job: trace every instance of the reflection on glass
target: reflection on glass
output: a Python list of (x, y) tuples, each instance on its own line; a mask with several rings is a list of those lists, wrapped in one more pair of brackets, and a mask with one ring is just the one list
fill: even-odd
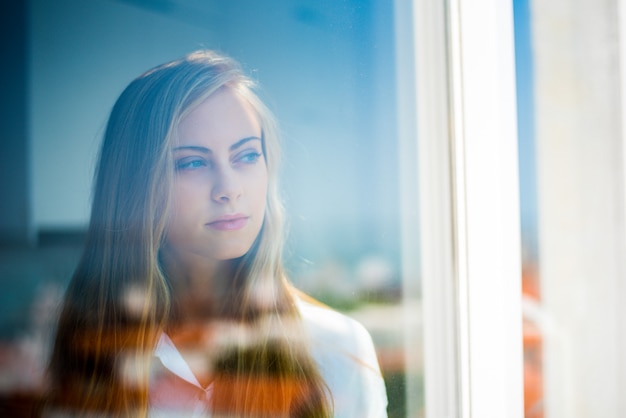
[(97, 168), (91, 218), (82, 257), (65, 294), (50, 361), (48, 388), (43, 412), (81, 416), (86, 414), (170, 416), (175, 415), (208, 416), (385, 416), (387, 397), (370, 335), (359, 323), (309, 299), (290, 285), (282, 266), (282, 212), (276, 178), (279, 161), (278, 135), (274, 120), (234, 61), (210, 51), (199, 51), (146, 72), (127, 87), (114, 105), (107, 126)]
[(529, 0), (516, 0), (514, 4), (517, 93), (520, 182), (520, 193), (522, 237), (522, 288), (524, 368), (524, 400), (525, 418), (542, 418), (544, 413), (543, 394), (543, 351), (541, 297), (539, 278), (539, 271), (537, 223), (536, 180), (535, 167), (533, 81), (533, 61), (530, 30), (531, 25)]
[[(396, 189), (396, 152), (393, 104), (393, 62), (391, 6), (385, 2), (357, 3), (344, 1), (326, 5), (282, 5), (285, 15), (273, 11), (268, 18), (279, 19), (275, 32), (239, 21), (261, 22), (256, 16), (229, 17), (235, 6), (223, 5), (203, 15), (219, 33), (226, 50), (242, 56), (254, 56), (242, 46), (252, 39), (272, 45), (283, 26), (298, 34), (284, 47), (292, 65), (279, 64), (276, 55), (266, 59), (292, 71), (293, 76), (276, 83), (271, 74), (260, 74), (269, 93), (276, 91), (281, 118), (291, 122), (284, 125), (284, 160), (289, 231), (286, 255), (287, 276), (306, 293), (364, 324), (373, 339), (389, 397), (389, 416), (405, 416), (403, 331), (407, 311), (401, 306)], [(138, 49), (135, 40), (145, 41), (142, 30), (176, 41), (193, 38), (199, 33), (189, 28), (207, 24), (181, 9), (144, 8), (139, 2), (101, 1), (87, 8), (76, 5), (51, 11), (44, 2), (32, 1), (33, 73), (33, 130), (36, 201), (35, 215), (37, 226), (60, 224), (62, 233), (40, 234), (40, 246), (23, 257), (21, 252), (3, 252), (2, 277), (29, 277), (8, 293), (15, 296), (6, 309), (14, 315), (3, 329), (2, 380), (3, 396), (14, 411), (27, 410), (46, 388), (44, 368), (63, 290), (77, 263), (85, 235), (63, 232), (63, 216), (78, 206), (56, 186), (63, 183), (66, 190), (82, 189), (46, 173), (48, 164), (69, 171), (69, 164), (59, 164), (50, 147), (66, 150), (63, 141), (76, 137), (72, 150), (82, 146), (86, 138), (101, 137), (103, 132), (85, 132), (84, 109), (91, 109), (89, 100), (96, 99), (98, 109), (108, 106), (101, 93), (117, 92), (119, 86), (104, 87), (109, 92), (66, 97), (63, 102), (74, 116), (71, 123), (52, 121), (55, 108), (48, 101), (66, 70), (77, 89), (86, 92), (107, 85), (102, 73), (126, 81), (120, 62), (132, 62), (137, 53), (150, 56), (150, 48)], [(167, 293), (155, 286), (147, 286), (135, 275), (147, 266), (129, 265), (129, 276), (106, 296), (115, 301), (115, 312), (98, 319), (96, 303), (90, 303), (85, 289), (76, 290), (88, 314), (82, 316), (85, 335), (74, 341), (71, 336), (81, 334), (75, 329), (65, 337), (87, 353), (82, 361), (107, 368), (108, 359), (93, 360), (91, 351), (111, 344), (125, 347), (112, 368), (130, 390), (119, 402), (143, 402), (141, 372), (161, 373), (146, 366), (147, 357), (136, 352), (151, 341), (168, 353), (168, 341), (143, 329), (142, 321), (155, 321), (164, 313)], [(172, 335), (166, 333), (179, 354), (196, 373), (199, 386), (205, 387), (216, 367), (224, 373), (233, 368), (233, 358), (202, 355), (194, 346), (192, 336), (228, 346), (234, 340), (248, 342), (255, 349), (238, 351), (237, 360), (250, 365), (249, 355), (256, 354), (258, 334), (274, 336), (277, 318), (264, 312), (275, 305), (282, 291), (292, 296), (303, 318), (314, 312), (327, 312), (298, 293), (274, 287), (261, 278), (248, 295), (232, 293), (236, 287), (219, 289), (220, 315), (235, 315), (237, 306), (229, 298), (248, 298), (259, 318), (239, 324), (198, 308), (191, 298), (170, 299)], [(109, 34), (96, 42), (103, 58), (116, 56), (115, 69), (71, 65), (94, 49), (92, 42), (67, 44), (72, 36), (86, 29), (84, 39), (91, 39), (113, 15), (119, 18), (128, 15), (141, 22), (113, 52), (104, 40), (123, 34)], [(175, 176), (193, 183), (207, 166), (206, 154), (190, 156), (188, 148), (175, 150)], [(258, 140), (250, 140), (232, 158), (246, 171), (268, 150), (258, 149)], [(121, 314), (129, 327), (128, 340), (103, 333), (93, 342), (94, 329), (105, 328)], [(354, 324), (343, 316), (315, 315), (314, 328), (327, 329), (329, 324)], [(135, 237), (126, 241), (115, 236), (117, 253), (141, 253)], [(185, 327), (186, 310), (208, 316), (197, 329)], [(52, 190), (53, 201), (65, 202), (59, 214), (42, 199), (41, 190)], [(178, 196), (184, 203), (172, 209), (173, 213), (189, 210), (196, 193)], [(290, 306), (278, 306), (287, 310), (279, 320), (285, 331), (293, 328)], [(298, 398), (312, 389), (290, 384), (287, 398)], [(281, 357), (285, 346), (268, 344), (267, 359)], [(57, 53), (61, 47), (70, 57), (65, 68), (58, 68)], [(251, 390), (265, 390), (273, 384), (263, 377), (258, 387), (250, 380)], [(284, 399), (268, 399), (267, 408), (286, 408)], [(179, 257), (162, 255), (163, 265), (181, 265)], [(157, 13), (170, 19), (175, 30), (165, 30)], [(57, 18), (64, 23), (62, 32), (44, 23)], [(323, 77), (329, 89), (319, 89), (311, 77)], [(222, 219), (223, 230), (237, 226), (237, 219)], [(241, 35), (228, 30), (226, 20), (236, 21)], [(78, 167), (91, 159), (91, 152), (83, 158), (72, 157)], [(218, 396), (226, 404), (241, 404), (241, 399)], [(146, 169), (146, 159), (136, 159), (136, 170)], [(266, 132), (256, 132), (248, 136), (265, 139)], [(311, 349), (314, 361), (325, 352)], [(329, 97), (316, 92), (330, 90), (337, 95)], [(294, 344), (311, 348), (293, 335)], [(330, 175), (335, 184), (323, 191)], [(92, 252), (95, 248), (88, 235), (86, 245)], [(223, 387), (240, 384), (226, 379)], [(166, 42), (161, 42), (171, 55), (173, 48)], [(74, 403), (73, 399), (60, 399), (58, 403)], [(237, 276), (227, 269), (219, 274)], [(99, 323), (98, 327), (84, 325), (91, 321)], [(325, 375), (332, 390), (333, 378)], [(356, 327), (356, 334), (370, 339)], [(199, 292), (189, 292), (192, 297), (200, 297)], [(69, 176), (86, 180), (90, 176)], [(302, 195), (316, 195), (307, 201)], [(71, 366), (61, 372), (71, 374)]]

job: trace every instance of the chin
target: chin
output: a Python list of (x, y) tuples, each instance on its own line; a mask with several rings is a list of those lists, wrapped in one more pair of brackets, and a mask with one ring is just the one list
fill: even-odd
[(249, 250), (249, 248), (245, 249), (242, 249), (226, 251), (221, 252), (215, 256), (216, 259), (224, 261), (239, 259), (247, 254)]
[(237, 259), (242, 257), (249, 253), (255, 245), (255, 240), (247, 241), (249, 240), (240, 240), (234, 241), (229, 242), (223, 242), (221, 246), (217, 246), (217, 248), (214, 248), (214, 258), (224, 261)]

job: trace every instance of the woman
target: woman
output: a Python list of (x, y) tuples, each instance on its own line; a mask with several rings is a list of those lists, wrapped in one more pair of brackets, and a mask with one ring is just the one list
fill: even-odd
[(369, 335), (360, 325), (333, 311), (316, 305), (288, 284), (281, 261), (282, 213), (276, 178), (279, 156), (277, 131), (270, 113), (253, 92), (253, 86), (234, 61), (209, 51), (200, 51), (150, 70), (132, 82), (118, 99), (109, 118), (96, 172), (94, 200), (84, 253), (65, 295), (49, 369), (51, 381), (47, 411), (71, 415), (100, 414), (115, 416), (293, 416), (310, 417), (385, 416), (385, 390)]

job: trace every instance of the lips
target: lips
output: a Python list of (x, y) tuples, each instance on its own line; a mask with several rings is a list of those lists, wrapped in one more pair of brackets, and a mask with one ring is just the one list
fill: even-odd
[(238, 230), (244, 227), (248, 222), (248, 217), (239, 213), (234, 215), (228, 215), (222, 216), (211, 222), (206, 224), (210, 228), (221, 231), (231, 231)]

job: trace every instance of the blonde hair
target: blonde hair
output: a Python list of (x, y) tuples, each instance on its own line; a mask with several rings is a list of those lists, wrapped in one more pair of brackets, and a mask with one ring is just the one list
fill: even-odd
[[(149, 365), (156, 342), (172, 315), (170, 284), (159, 263), (159, 251), (164, 242), (173, 177), (172, 144), (180, 121), (196, 106), (221, 88), (235, 89), (255, 109), (262, 127), (262, 144), (268, 172), (268, 187), (265, 218), (259, 235), (248, 253), (237, 261), (229, 299), (221, 308), (220, 315), (243, 322), (284, 324), (288, 318), (298, 317), (294, 293), (283, 270), (282, 258), (283, 228), (283, 209), (279, 198), (277, 176), (280, 154), (277, 127), (272, 115), (253, 91), (254, 83), (245, 76), (235, 61), (210, 51), (197, 51), (181, 59), (153, 68), (130, 83), (114, 105), (107, 126), (96, 172), (92, 211), (83, 254), (66, 292), (49, 367), (51, 381), (49, 403), (51, 407), (81, 414), (89, 412), (132, 416), (145, 415), (148, 407), (148, 383)], [(237, 347), (217, 363), (213, 407), (222, 414), (270, 416), (331, 416), (332, 400), (320, 373), (297, 332), (288, 327), (268, 326), (266, 333), (255, 346)], [(271, 383), (258, 378), (263, 369), (272, 369)], [(260, 288), (272, 297), (260, 303), (257, 297)], [(133, 300), (133, 309), (128, 309), (128, 297)]]

